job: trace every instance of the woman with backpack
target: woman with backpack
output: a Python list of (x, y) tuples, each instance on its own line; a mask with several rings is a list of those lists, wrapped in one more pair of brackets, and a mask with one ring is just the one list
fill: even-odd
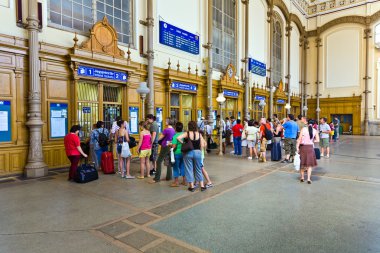
[(109, 131), (105, 128), (104, 127), (104, 122), (99, 120), (96, 124), (96, 129), (92, 131), (91, 136), (91, 141), (94, 145), (94, 150), (97, 158), (98, 164), (97, 170), (98, 169), (100, 169), (101, 160), (101, 156), (103, 152), (108, 151), (109, 137)]

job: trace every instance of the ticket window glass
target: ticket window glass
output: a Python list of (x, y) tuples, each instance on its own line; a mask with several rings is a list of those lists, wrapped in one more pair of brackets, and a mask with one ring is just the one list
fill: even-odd
[(77, 87), (77, 111), (78, 123), (82, 128), (83, 135), (80, 137), (85, 138), (89, 138), (94, 124), (99, 120), (99, 101), (98, 97), (99, 93), (98, 85), (96, 83), (84, 82), (78, 82)]
[(291, 114), (293, 114), (296, 118), (300, 113), (300, 107), (292, 106), (291, 109)]
[(284, 107), (285, 108), (283, 104), (278, 104), (276, 107), (277, 111), (275, 112), (277, 115), (278, 119), (282, 119), (285, 118), (285, 113), (284, 109), (285, 111)]
[(173, 120), (182, 122), (184, 126), (184, 129), (187, 130), (187, 126), (189, 122), (193, 119), (192, 111), (193, 105), (193, 96), (192, 94), (172, 93), (171, 92), (170, 101), (171, 106), (170, 109), (170, 116)]
[(223, 118), (234, 116), (236, 118), (238, 116), (236, 112), (237, 112), (236, 107), (236, 99), (227, 98), (224, 104), (223, 109)]
[(103, 118), (104, 124), (106, 129), (111, 129), (113, 121), (117, 118), (116, 117), (123, 115), (122, 114), (122, 87), (109, 86), (105, 85), (103, 87)]

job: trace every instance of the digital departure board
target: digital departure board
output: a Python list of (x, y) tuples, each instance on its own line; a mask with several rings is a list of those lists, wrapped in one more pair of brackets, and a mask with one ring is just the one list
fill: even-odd
[(195, 55), (199, 55), (199, 36), (191, 33), (160, 20), (159, 25), (159, 40), (160, 44), (161, 44), (181, 50)]
[(249, 58), (249, 71), (260, 76), (266, 76), (266, 64), (258, 61), (251, 58)]

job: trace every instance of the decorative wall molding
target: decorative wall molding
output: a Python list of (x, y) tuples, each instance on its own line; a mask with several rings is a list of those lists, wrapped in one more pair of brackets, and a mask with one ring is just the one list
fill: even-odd
[(380, 20), (380, 11), (377, 12), (370, 16), (364, 17), (366, 16), (347, 16), (338, 18), (331, 21), (318, 28), (315, 30), (307, 31), (307, 37), (314, 37), (337, 25), (349, 23), (363, 25), (363, 26), (367, 26)]
[[(111, 25), (110, 25), (106, 15), (102, 20), (97, 22), (91, 29), (90, 34), (90, 39), (83, 43), (79, 48), (93, 52), (97, 52), (104, 53), (110, 55), (114, 57), (124, 57), (125, 53), (124, 51), (118, 48), (118, 37), (115, 28)], [(77, 41), (74, 37), (74, 49), (77, 45)]]

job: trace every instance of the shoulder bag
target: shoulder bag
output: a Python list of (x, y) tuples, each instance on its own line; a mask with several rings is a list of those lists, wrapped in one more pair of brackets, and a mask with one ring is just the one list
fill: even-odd
[(191, 140), (190, 139), (189, 132), (187, 132), (187, 135), (188, 137), (184, 139), (184, 141), (181, 148), (181, 152), (186, 153), (190, 151), (194, 150), (194, 148)]

